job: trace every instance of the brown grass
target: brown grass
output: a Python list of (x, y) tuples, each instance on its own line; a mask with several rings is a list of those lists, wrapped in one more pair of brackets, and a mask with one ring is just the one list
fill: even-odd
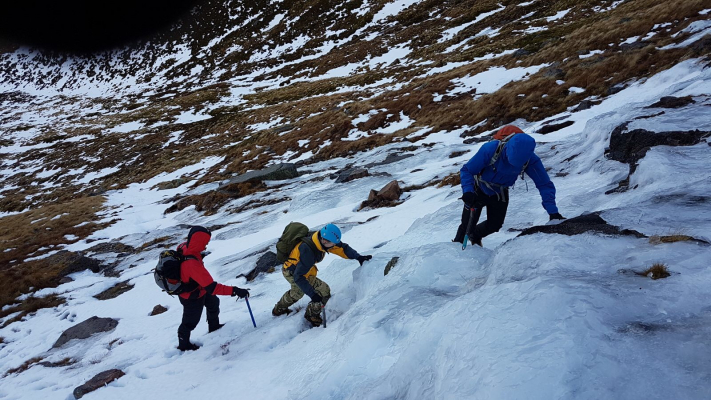
[(642, 276), (648, 276), (654, 280), (666, 278), (671, 276), (668, 269), (667, 265), (663, 263), (654, 263), (651, 267), (644, 271), (638, 274)]
[[(14, 305), (4, 310), (0, 311), (0, 318), (3, 318), (13, 313), (20, 312), (19, 314), (10, 319), (6, 320), (0, 328), (4, 328), (13, 323), (21, 320), (26, 316), (33, 313), (42, 308), (49, 308), (58, 306), (66, 302), (65, 298), (57, 295), (49, 295), (49, 296), (37, 298), (38, 297), (31, 296), (17, 305)], [(9, 300), (3, 299), (3, 306), (10, 304), (15, 298)]]

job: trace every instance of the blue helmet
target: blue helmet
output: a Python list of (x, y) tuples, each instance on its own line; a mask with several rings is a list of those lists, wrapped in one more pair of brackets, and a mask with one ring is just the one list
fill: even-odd
[(341, 231), (336, 225), (332, 224), (328, 224), (320, 230), (320, 236), (325, 239), (335, 244), (339, 244), (341, 241)]

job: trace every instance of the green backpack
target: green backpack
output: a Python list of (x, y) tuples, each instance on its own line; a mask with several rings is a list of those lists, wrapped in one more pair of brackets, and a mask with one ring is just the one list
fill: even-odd
[(309, 230), (307, 226), (298, 222), (290, 222), (285, 228), (276, 245), (277, 250), (276, 255), (277, 261), (282, 264), (289, 260), (289, 256), (292, 250), (298, 245), (302, 238), (309, 236)]

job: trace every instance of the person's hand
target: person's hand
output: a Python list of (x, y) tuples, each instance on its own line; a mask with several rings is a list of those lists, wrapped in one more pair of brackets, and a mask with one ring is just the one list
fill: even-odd
[(249, 294), (249, 289), (244, 289), (234, 286), (232, 288), (232, 292), (231, 296), (237, 296), (241, 298), (249, 297), (250, 293)]
[(462, 199), (465, 204), (470, 207), (473, 207), (475, 204), (477, 196), (476, 196), (474, 192), (467, 192), (463, 194)]
[(564, 220), (567, 218), (563, 217), (560, 213), (549, 214), (550, 221), (555, 220)]
[(313, 297), (312, 295), (311, 298), (312, 302), (321, 303), (323, 299), (322, 298), (318, 293), (314, 293)]
[(362, 266), (364, 262), (369, 260), (372, 259), (372, 255), (367, 255), (363, 256), (359, 256), (357, 259), (357, 260), (361, 266)]

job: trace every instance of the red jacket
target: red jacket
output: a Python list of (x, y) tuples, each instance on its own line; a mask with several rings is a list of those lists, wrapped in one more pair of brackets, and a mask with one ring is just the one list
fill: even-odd
[(217, 283), (206, 269), (203, 263), (201, 253), (205, 250), (210, 238), (210, 232), (203, 228), (191, 229), (187, 242), (178, 246), (178, 251), (181, 251), (184, 256), (191, 256), (196, 259), (188, 259), (181, 264), (181, 281), (188, 284), (191, 280), (197, 283), (198, 287), (190, 292), (181, 293), (179, 296), (185, 299), (194, 299), (202, 297), (207, 293), (215, 295), (232, 295), (232, 287)]

